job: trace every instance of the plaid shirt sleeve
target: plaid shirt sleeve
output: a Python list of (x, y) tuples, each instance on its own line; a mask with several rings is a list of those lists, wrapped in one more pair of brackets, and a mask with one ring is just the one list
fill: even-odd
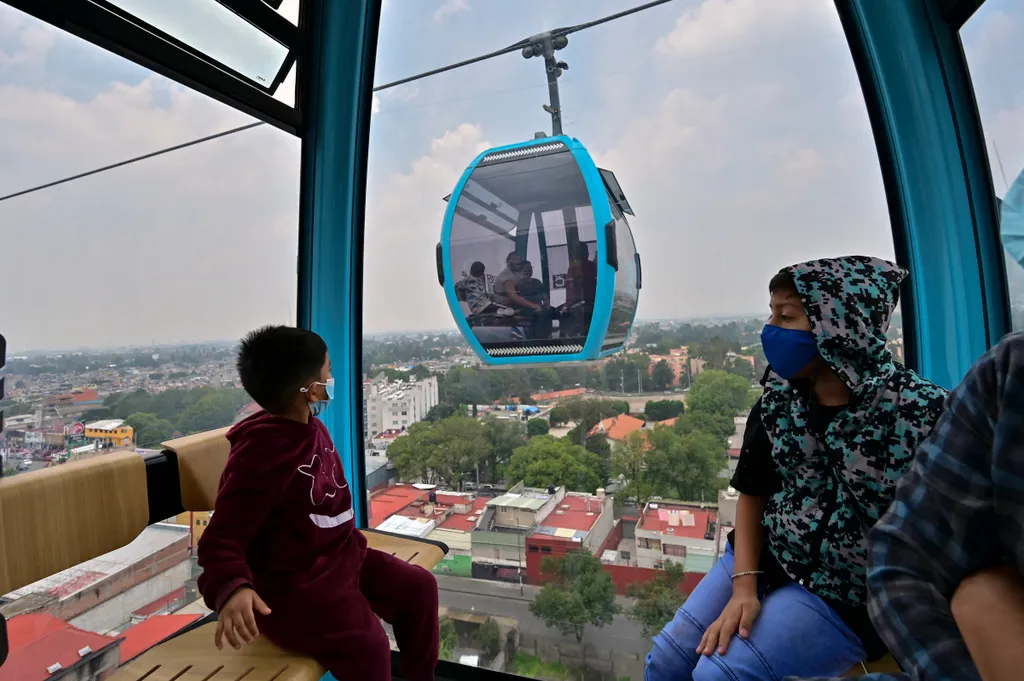
[(948, 680), (981, 681), (949, 609), (949, 600), (962, 579), (989, 563), (992, 547), (991, 461), (993, 426), (997, 418), (997, 397), (1001, 392), (995, 368), (997, 347), (976, 364), (947, 401), (945, 411), (897, 487), (894, 502), (869, 535), (870, 564), (868, 578), (870, 615), (877, 630), (906, 674), (871, 674), (860, 677), (862, 681), (929, 681)]

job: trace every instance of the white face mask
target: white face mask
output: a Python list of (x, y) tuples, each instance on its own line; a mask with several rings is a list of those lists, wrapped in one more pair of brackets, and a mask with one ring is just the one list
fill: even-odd
[[(320, 400), (309, 403), (310, 412), (314, 416), (318, 416), (324, 412), (333, 398), (334, 394), (335, 379), (333, 377), (324, 382), (315, 382), (311, 385), (324, 385), (327, 396), (327, 400)], [(302, 392), (308, 392), (310, 388), (303, 388)]]

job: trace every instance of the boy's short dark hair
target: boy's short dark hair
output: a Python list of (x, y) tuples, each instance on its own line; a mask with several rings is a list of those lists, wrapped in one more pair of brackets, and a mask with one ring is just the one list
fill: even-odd
[(769, 293), (773, 295), (776, 291), (783, 292), (790, 292), (795, 294), (799, 294), (792, 274), (789, 270), (783, 269), (773, 276), (769, 283)]
[(242, 339), (237, 360), (237, 368), (244, 389), (257, 404), (269, 413), (276, 414), (287, 411), (294, 402), (299, 390), (320, 377), (320, 373), (327, 354), (327, 345), (318, 334), (305, 329), (276, 325), (261, 327), (249, 333)]

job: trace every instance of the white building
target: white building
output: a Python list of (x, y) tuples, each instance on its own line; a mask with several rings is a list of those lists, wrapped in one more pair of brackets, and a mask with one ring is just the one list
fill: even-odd
[(714, 528), (716, 517), (714, 510), (687, 503), (668, 501), (648, 502), (635, 529), (637, 548), (637, 567), (663, 569), (666, 560), (683, 564), (687, 572), (708, 573), (718, 557)]
[(439, 394), (437, 378), (433, 376), (416, 382), (376, 380), (364, 384), (364, 403), (366, 411), (365, 434), (369, 438), (387, 430), (400, 430), (424, 419), (428, 411), (439, 403)]

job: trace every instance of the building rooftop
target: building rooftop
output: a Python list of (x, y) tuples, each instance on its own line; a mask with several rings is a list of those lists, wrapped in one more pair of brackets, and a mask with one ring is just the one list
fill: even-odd
[(531, 399), (538, 402), (560, 399), (577, 396), (581, 396), (586, 394), (586, 388), (580, 388), (568, 389), (564, 390), (544, 393), (532, 394)]
[[(444, 521), (440, 523), (439, 527), (448, 530), (452, 530), (470, 533), (476, 526), (487, 504), (488, 499), (482, 497), (478, 497), (472, 501), (472, 511), (468, 514), (451, 513)], [(439, 494), (437, 499), (441, 500), (441, 495)]]
[(532, 511), (538, 511), (543, 507), (549, 497), (529, 496), (521, 494), (506, 494), (487, 501), (486, 506), (517, 508)]
[(126, 663), (190, 624), (200, 618), (200, 614), (172, 614), (170, 615), (158, 615), (150, 617), (124, 631), (121, 635), (123, 639), (120, 651), (120, 660), (122, 664)]
[(602, 507), (600, 500), (595, 497), (571, 494), (564, 497), (555, 509), (544, 519), (542, 526), (561, 529), (584, 531), (585, 535), (591, 530), (601, 513)]
[(388, 518), (397, 513), (413, 502), (419, 500), (426, 500), (430, 492), (407, 485), (397, 485), (374, 495), (370, 498), (370, 526), (375, 529)]
[(9, 657), (0, 669), (0, 681), (45, 681), (51, 677), (48, 667), (59, 663), (64, 670), (78, 663), (82, 656), (78, 653), (88, 648), (94, 653), (117, 643), (117, 639), (79, 629), (51, 615), (44, 613), (21, 614), (8, 621)]
[(599, 423), (590, 431), (589, 435), (602, 434), (609, 439), (616, 441), (623, 441), (628, 435), (641, 430), (645, 427), (646, 422), (638, 418), (625, 414), (604, 420)]
[(436, 527), (427, 537), (428, 540), (439, 541), (448, 546), (450, 551), (471, 551), (472, 541), (470, 533), (443, 527)]
[(156, 524), (145, 528), (139, 536), (129, 544), (116, 550), (40, 580), (5, 595), (3, 599), (12, 601), (35, 594), (45, 595), (64, 600), (90, 588), (97, 583), (113, 575), (123, 571), (181, 540), (188, 541), (190, 528), (171, 524)]
[(651, 502), (646, 506), (637, 529), (680, 537), (696, 539), (704, 539), (709, 524), (715, 517), (714, 511), (675, 504), (658, 502)]
[(86, 424), (86, 428), (93, 430), (103, 430), (112, 431), (123, 426), (125, 421), (121, 419), (107, 419)]
[(401, 515), (392, 515), (375, 527), (380, 531), (415, 537), (425, 537), (433, 531), (436, 526), (434, 519), (427, 517), (408, 517)]
[(388, 440), (394, 439), (402, 435), (404, 431), (400, 429), (388, 429), (376, 434), (372, 439), (377, 440), (379, 439)]

